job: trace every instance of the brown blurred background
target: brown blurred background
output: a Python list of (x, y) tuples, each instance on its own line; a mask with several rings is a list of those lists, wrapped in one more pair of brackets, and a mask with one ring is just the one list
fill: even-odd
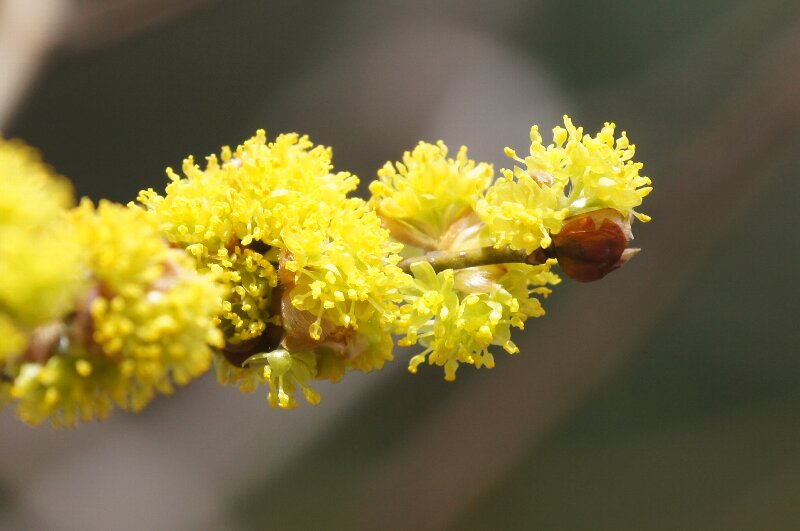
[(141, 187), (164, 187), (164, 167), (238, 143), (262, 126), (271, 134), (299, 130), (334, 148), (334, 164), (370, 180), (384, 161), (397, 159), (420, 139), (469, 145), (472, 157), (507, 167), (503, 146), (525, 150), (531, 122), (548, 131), (566, 112), (593, 131), (610, 119), (629, 132), (656, 187), (643, 208), (655, 221), (633, 227), (643, 252), (623, 270), (594, 285), (561, 284), (546, 305), (549, 314), (518, 334), (521, 354), (501, 357), (493, 371), (460, 370), (457, 382), (447, 384), (438, 368), (406, 373), (407, 351), (381, 373), (349, 376), (338, 385), (321, 385), (323, 404), (287, 412), (270, 410), (263, 392), (246, 396), (206, 378), (135, 416), (117, 413), (108, 421), (65, 431), (25, 427), (6, 411), (0, 419), (0, 529), (135, 530), (304, 529), (800, 530), (800, 285), (798, 281), (800, 172), (800, 4), (795, 0), (620, 1), (556, 0), (333, 1), (221, 0), (0, 0), (0, 132), (29, 140), (84, 196), (129, 201)]

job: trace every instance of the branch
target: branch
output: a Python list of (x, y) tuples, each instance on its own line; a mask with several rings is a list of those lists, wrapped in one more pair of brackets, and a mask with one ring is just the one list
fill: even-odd
[(447, 269), (461, 269), (495, 264), (516, 263), (525, 263), (533, 265), (542, 264), (551, 256), (546, 250), (538, 249), (532, 255), (522, 250), (514, 250), (507, 247), (498, 249), (490, 246), (460, 251), (432, 251), (423, 255), (404, 259), (397, 265), (407, 273), (411, 274), (411, 266), (417, 263), (426, 262), (432, 265), (435, 272), (440, 272)]

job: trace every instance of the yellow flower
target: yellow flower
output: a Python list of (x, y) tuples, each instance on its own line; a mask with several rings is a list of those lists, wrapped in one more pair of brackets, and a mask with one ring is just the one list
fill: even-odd
[(530, 155), (522, 159), (511, 148), (506, 148), (506, 154), (524, 166), (502, 171), (504, 176), (491, 186), (475, 209), (487, 226), (483, 233), (498, 247), (506, 246), (531, 253), (536, 249), (550, 247), (552, 235), (560, 231), (566, 219), (588, 212), (608, 208), (616, 210), (626, 217), (633, 215), (646, 222), (649, 217), (634, 210), (651, 190), (649, 178), (639, 175), (642, 164), (631, 160), (635, 152), (625, 133), (615, 140), (613, 123), (606, 123), (597, 136), (583, 135), (583, 129), (575, 127), (568, 116), (564, 116), (565, 128), (557, 126), (553, 130), (554, 143), (544, 147), (537, 125), (532, 126)]
[(418, 366), (425, 361), (444, 367), (446, 380), (454, 380), (457, 368), (461, 363), (490, 368), (494, 367), (494, 358), (488, 348), (493, 345), (502, 346), (510, 355), (520, 351), (511, 339), (511, 327), (523, 328), (526, 318), (545, 315), (541, 305), (533, 295), (548, 296), (549, 290), (544, 284), (560, 282), (558, 277), (548, 271), (554, 260), (543, 265), (509, 264), (466, 269), (455, 272), (449, 268), (437, 274), (426, 261), (413, 264), (414, 284), (405, 289), (407, 304), (401, 307), (401, 315), (397, 325), (397, 332), (406, 335), (399, 343), (404, 346), (420, 343), (426, 349), (411, 358), (409, 365), (410, 372), (416, 372)]
[(426, 247), (433, 247), (455, 221), (471, 212), (476, 202), (493, 180), (493, 169), (491, 165), (470, 160), (467, 156), (467, 148), (462, 146), (455, 158), (447, 158), (448, 147), (440, 140), (436, 145), (421, 142), (410, 152), (405, 153), (402, 161), (394, 164), (387, 162), (378, 173), (379, 179), (370, 184), (371, 197), (370, 204), (393, 231), (394, 235), (405, 243)]
[(190, 260), (181, 251), (169, 248), (159, 236), (157, 222), (142, 211), (104, 202), (95, 210), (89, 201), (84, 201), (72, 216), (80, 234), (79, 240), (91, 253), (90, 270), (100, 286), (98, 295), (91, 303), (90, 309), (93, 320), (93, 339), (108, 356), (122, 356), (122, 365), (128, 364), (130, 376), (159, 388), (163, 392), (171, 392), (171, 382), (184, 385), (207, 370), (211, 361), (211, 346), (222, 347), (222, 337), (214, 325), (214, 319), (220, 308), (221, 291), (208, 276), (195, 273)]
[(62, 216), (55, 216), (53, 224), (34, 229), (29, 226), (0, 226), (0, 312), (25, 334), (37, 326), (62, 317), (70, 310), (79, 291), (84, 288), (86, 281), (80, 262), (83, 251), (76, 242), (70, 228), (59, 224), (64, 222)]
[(393, 359), (393, 342), (389, 327), (398, 315), (398, 303), (402, 300), (401, 289), (411, 279), (397, 267), (399, 245), (390, 242), (388, 231), (382, 228), (379, 219), (362, 200), (354, 198), (341, 203), (337, 210), (318, 207), (317, 216), (307, 218), (306, 223), (296, 232), (284, 234), (284, 259), (281, 266), (285, 298), (283, 320), (287, 335), (284, 344), (294, 354), (311, 351), (316, 358), (316, 377), (339, 381), (347, 370), (369, 371), (382, 368), (386, 361)]
[(36, 363), (23, 364), (10, 392), (17, 403), (16, 413), (20, 419), (30, 424), (38, 424), (49, 419), (54, 427), (74, 426), (77, 422), (106, 418), (112, 410), (114, 403), (122, 406), (131, 400), (130, 395), (138, 396), (141, 390), (126, 379), (116, 362), (105, 356), (89, 354), (77, 356), (61, 351), (42, 364)]
[(139, 201), (157, 217), (162, 232), (168, 240), (185, 248), (194, 257), (199, 270), (213, 272), (228, 287), (221, 327), (229, 343), (240, 343), (259, 336), (275, 316), (269, 312), (277, 277), (274, 265), (278, 259), (277, 249), (283, 246), (283, 233), (296, 231), (308, 217), (314, 217), (319, 206), (343, 201), (346, 193), (356, 189), (358, 179), (346, 172), (331, 173), (331, 149), (320, 146), (314, 147), (307, 137), (294, 134), (281, 135), (273, 142), (267, 144), (265, 132), (261, 130), (235, 150), (223, 148), (220, 157), (208, 156), (205, 170), (198, 167), (191, 156), (183, 163), (184, 179), (169, 169), (170, 182), (163, 197), (152, 190), (140, 192)]
[(0, 269), (0, 364), (16, 357), (26, 348), (29, 334), (35, 327), (60, 318), (69, 311), (76, 295), (82, 288), (80, 261), (81, 250), (64, 223), (65, 210), (72, 202), (72, 190), (68, 182), (52, 173), (33, 149), (17, 141), (0, 140)]
[(374, 322), (385, 328), (397, 315), (397, 302), (401, 300), (400, 288), (409, 279), (396, 265), (400, 258), (396, 253), (401, 246), (389, 242), (389, 232), (382, 228), (378, 218), (360, 199), (354, 198), (329, 211), (319, 205), (316, 219), (295, 231), (284, 233), (284, 245), (289, 258), (283, 265), (287, 271), (292, 273), (290, 297), (293, 306), (317, 317), (308, 330), (314, 340), (321, 339), (323, 319), (338, 327), (358, 329), (361, 322)]
[(529, 253), (540, 247), (545, 248), (552, 242), (550, 233), (558, 233), (569, 210), (564, 207), (563, 184), (543, 184), (526, 172), (516, 167), (514, 171), (503, 170), (503, 176), (489, 188), (485, 197), (477, 204), (477, 213), (487, 226), (485, 230), (498, 248), (508, 246), (516, 250), (524, 250)]
[(219, 383), (226, 385), (237, 385), (242, 393), (250, 393), (256, 390), (258, 386), (267, 382), (267, 378), (264, 377), (263, 370), (259, 371), (249, 367), (239, 367), (232, 364), (220, 353), (215, 353), (213, 357), (213, 363), (216, 377)]
[(74, 230), (75, 240), (85, 251), (83, 266), (94, 284), (75, 305), (75, 315), (43, 363), (27, 362), (21, 366), (12, 389), (19, 417), (28, 422), (37, 423), (49, 418), (54, 425), (71, 425), (78, 421), (106, 417), (114, 405), (137, 412), (152, 399), (156, 392), (171, 393), (175, 384), (184, 385), (207, 370), (211, 364), (211, 346), (222, 347), (222, 336), (213, 323), (221, 305), (221, 292), (210, 276), (196, 273), (189, 258), (181, 250), (171, 249), (159, 235), (157, 223), (142, 211), (102, 201), (96, 210), (88, 199), (70, 214), (69, 220)]
[(527, 173), (545, 180), (551, 180), (569, 189), (565, 203), (569, 210), (569, 216), (601, 208), (613, 208), (626, 216), (632, 214), (643, 221), (650, 220), (648, 216), (638, 213), (634, 210), (651, 191), (649, 178), (638, 174), (644, 165), (632, 160), (635, 153), (635, 146), (630, 144), (625, 132), (615, 139), (614, 134), (616, 125), (607, 121), (596, 136), (584, 135), (582, 127), (575, 127), (569, 117), (564, 115), (565, 128), (558, 126), (553, 129), (553, 143), (545, 147), (537, 126), (532, 126), (530, 155), (521, 160), (511, 148), (506, 150), (508, 155), (526, 166)]
[(320, 396), (307, 383), (317, 375), (315, 356), (311, 352), (291, 353), (284, 349), (277, 349), (271, 352), (253, 356), (249, 363), (262, 372), (264, 381), (268, 383), (269, 387), (268, 401), (271, 406), (289, 409), (296, 407), (297, 403), (294, 395), (299, 387), (307, 401), (313, 405), (319, 404)]
[(0, 313), (0, 370), (2, 370), (2, 364), (23, 352), (27, 344), (27, 337), (23, 330), (6, 314)]
[(20, 141), (0, 139), (0, 183), (2, 183), (2, 194), (0, 194), (0, 226), (12, 225), (30, 227), (48, 226), (59, 213), (72, 205), (74, 201), (70, 183), (62, 177), (55, 174), (50, 167), (43, 163), (37, 151)]
[[(281, 135), (269, 144), (262, 130), (234, 150), (224, 147), (219, 158), (210, 155), (205, 170), (198, 167), (190, 157), (184, 164), (185, 179), (168, 170), (171, 180), (163, 197), (150, 189), (139, 194), (139, 200), (156, 220), (166, 239), (186, 249), (200, 271), (210, 271), (228, 288), (220, 323), (227, 345), (256, 346), (269, 323), (285, 327), (290, 356), (313, 356), (315, 363), (304, 365), (313, 376), (337, 379), (348, 369), (371, 370), (391, 358), (392, 341), (387, 328), (397, 315), (397, 304), (401, 299), (399, 289), (409, 278), (397, 267), (400, 244), (391, 243), (376, 214), (360, 199), (346, 197), (358, 185), (358, 178), (346, 172), (332, 172), (331, 149), (311, 144), (307, 137), (294, 134)], [(216, 361), (218, 378), (225, 383), (238, 383), (243, 390), (250, 390), (260, 383), (274, 385), (270, 396), (280, 395), (274, 376), (265, 377), (261, 368), (237, 367), (220, 357)], [(275, 398), (274, 404), (287, 408), (293, 399)], [(283, 392), (297, 388), (286, 384)], [(264, 358), (268, 368), (272, 358)]]

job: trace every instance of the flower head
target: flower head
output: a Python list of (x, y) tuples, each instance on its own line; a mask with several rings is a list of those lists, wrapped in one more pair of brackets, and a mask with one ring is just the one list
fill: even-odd
[(538, 266), (523, 264), (509, 264), (466, 269), (455, 272), (450, 268), (436, 274), (428, 262), (420, 262), (413, 265), (414, 283), (405, 290), (407, 304), (401, 307), (401, 316), (397, 324), (397, 332), (406, 335), (399, 343), (406, 346), (418, 343), (426, 349), (411, 358), (409, 365), (410, 372), (416, 372), (418, 366), (425, 361), (444, 367), (446, 380), (454, 380), (457, 368), (461, 363), (490, 368), (494, 367), (494, 358), (489, 349), (492, 345), (501, 346), (507, 353), (514, 354), (520, 350), (511, 339), (511, 327), (523, 328), (526, 318), (545, 315), (541, 305), (534, 295), (547, 296), (550, 292), (544, 285), (560, 281), (557, 276), (549, 272), (552, 262)]
[[(575, 273), (567, 273), (576, 278), (590, 281), (600, 278), (624, 262), (619, 260), (631, 236), (629, 218), (633, 216), (647, 222), (649, 217), (634, 210), (651, 191), (650, 179), (639, 174), (643, 164), (631, 161), (636, 151), (624, 132), (618, 138), (614, 137), (615, 125), (607, 122), (595, 137), (583, 134), (583, 128), (576, 128), (568, 116), (564, 116), (565, 128), (558, 126), (553, 129), (553, 143), (544, 147), (537, 125), (532, 127), (530, 154), (522, 159), (511, 149), (506, 147), (506, 154), (521, 164), (512, 170), (502, 170), (503, 177), (493, 184), (476, 206), (477, 213), (485, 224), (483, 236), (499, 248), (505, 246), (530, 253), (551, 247), (555, 236), (557, 246), (546, 255), (558, 257), (560, 265)], [(589, 234), (594, 228), (585, 226), (598, 216), (621, 221), (612, 225), (626, 226), (624, 238), (612, 238), (608, 231), (598, 231), (591, 239), (595, 272), (587, 273), (586, 267), (575, 265), (586, 257)], [(579, 219), (581, 224), (582, 243), (581, 258), (575, 255), (578, 251), (576, 229)], [(573, 237), (557, 237), (568, 226)], [(626, 251), (625, 258), (632, 256), (634, 251)], [(606, 217), (594, 212), (608, 212)]]
[(541, 182), (519, 167), (512, 171), (503, 169), (503, 177), (491, 186), (482, 200), (477, 204), (477, 213), (486, 224), (488, 233), (493, 240), (496, 247), (508, 246), (516, 250), (524, 250), (530, 253), (540, 247), (547, 248), (551, 242), (551, 233), (558, 233), (569, 210), (564, 206), (563, 184)]
[[(270, 397), (302, 388), (309, 398), (307, 387), (276, 383), (276, 373), (286, 382), (296, 370), (268, 369), (285, 358), (268, 355), (277, 345), (260, 350), (265, 342), (259, 340), (270, 325), (280, 326), (286, 332), (280, 346), (293, 358), (312, 356), (315, 362), (297, 366), (300, 373), (337, 380), (348, 369), (371, 370), (391, 358), (392, 342), (386, 327), (397, 317), (400, 288), (409, 278), (397, 266), (400, 245), (391, 242), (378, 217), (362, 199), (346, 197), (357, 186), (358, 178), (346, 172), (332, 172), (330, 148), (314, 146), (307, 138), (294, 134), (282, 135), (268, 144), (263, 130), (234, 150), (224, 147), (219, 158), (210, 155), (205, 170), (198, 167), (190, 157), (184, 164), (184, 179), (167, 170), (172, 180), (163, 197), (150, 189), (141, 193), (138, 199), (157, 220), (166, 237), (192, 255), (199, 270), (212, 272), (228, 289), (220, 324), (228, 347), (255, 347), (247, 365), (226, 367), (222, 357), (217, 363), (220, 380), (239, 384), (248, 390), (263, 382), (272, 385)], [(293, 399), (271, 398), (271, 403), (288, 408)], [(262, 360), (257, 369), (252, 363), (255, 359)]]
[(385, 327), (395, 319), (398, 311), (396, 303), (402, 299), (399, 289), (408, 278), (396, 265), (400, 258), (397, 254), (400, 246), (389, 242), (389, 232), (382, 228), (378, 217), (359, 199), (354, 198), (342, 203), (337, 212), (320, 213), (313, 224), (308, 223), (295, 232), (286, 232), (284, 239), (286, 258), (282, 265), (286, 272), (292, 305), (296, 308), (308, 312), (316, 317), (308, 331), (312, 339), (321, 340), (323, 331), (322, 322), (326, 320), (335, 327), (359, 329), (361, 323), (372, 322)]
[(211, 347), (221, 347), (223, 338), (213, 323), (221, 303), (221, 291), (211, 277), (193, 272), (191, 262), (182, 251), (170, 248), (159, 236), (157, 223), (140, 210), (102, 202), (97, 209), (87, 200), (68, 217), (78, 244), (85, 250), (82, 264), (92, 285), (74, 304), (74, 316), (70, 323), (62, 324), (44, 360), (26, 360), (20, 368), (11, 392), (17, 403), (18, 416), (27, 422), (38, 423), (49, 418), (54, 425), (70, 425), (77, 421), (106, 417), (113, 405), (137, 412), (158, 393), (172, 393), (175, 384), (184, 385), (207, 370), (211, 361)]
[(5, 140), (0, 137), (0, 180), (3, 192), (0, 196), (0, 226), (16, 225), (30, 227), (42, 227), (50, 224), (55, 217), (74, 203), (72, 187), (66, 179), (55, 174), (51, 168), (44, 163), (36, 150), (18, 140)]
[(525, 166), (523, 171), (545, 183), (552, 182), (568, 192), (563, 205), (569, 209), (569, 216), (596, 209), (613, 208), (626, 216), (632, 214), (644, 222), (650, 218), (634, 210), (651, 191), (649, 178), (638, 174), (644, 165), (632, 160), (636, 147), (630, 143), (625, 132), (615, 139), (614, 135), (616, 127), (614, 123), (606, 122), (601, 130), (594, 137), (583, 133), (583, 127), (575, 127), (570, 118), (564, 115), (564, 127), (556, 126), (553, 130), (553, 143), (544, 147), (537, 125), (532, 126), (530, 154), (522, 160), (512, 149), (506, 149), (508, 155)]
[(190, 156), (183, 162), (184, 179), (169, 169), (170, 182), (163, 197), (152, 190), (140, 192), (139, 201), (156, 216), (162, 232), (168, 240), (183, 247), (194, 257), (199, 270), (213, 272), (229, 288), (221, 325), (228, 342), (239, 343), (259, 336), (276, 316), (269, 312), (273, 289), (277, 284), (276, 263), (285, 232), (289, 232), (316, 215), (317, 205), (344, 200), (345, 194), (357, 187), (358, 179), (347, 173), (331, 173), (330, 148), (315, 146), (306, 138), (295, 134), (280, 135), (274, 142), (268, 143), (264, 131), (259, 132), (234, 150), (223, 148), (220, 157), (212, 155), (207, 158), (206, 169), (201, 169)]
[(27, 346), (31, 332), (38, 326), (60, 318), (68, 312), (74, 299), (82, 288), (84, 279), (80, 269), (81, 248), (74, 240), (64, 221), (67, 209), (73, 202), (71, 187), (65, 179), (56, 175), (41, 160), (37, 152), (19, 141), (0, 140), (0, 267), (0, 363), (19, 357)]
[(477, 201), (493, 180), (493, 167), (488, 164), (475, 162), (467, 157), (467, 148), (462, 146), (455, 158), (447, 158), (448, 148), (442, 141), (435, 144), (421, 142), (410, 152), (405, 153), (402, 161), (394, 164), (387, 162), (378, 173), (379, 179), (369, 184), (372, 195), (370, 203), (382, 219), (392, 228), (393, 234), (405, 243), (425, 247), (434, 247), (454, 222), (472, 211)]

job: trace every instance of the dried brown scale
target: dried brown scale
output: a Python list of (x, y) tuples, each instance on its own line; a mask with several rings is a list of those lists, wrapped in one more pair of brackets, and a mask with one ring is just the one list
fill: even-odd
[(80, 300), (75, 311), (65, 317), (63, 321), (54, 322), (37, 327), (31, 334), (28, 345), (22, 356), (23, 361), (40, 364), (44, 364), (55, 355), (62, 339), (66, 338), (80, 345), (88, 352), (102, 354), (101, 347), (93, 340), (94, 326), (91, 314), (91, 304), (99, 296), (109, 297), (109, 292), (102, 284), (98, 283), (89, 289)]
[(53, 356), (65, 331), (65, 325), (58, 321), (37, 327), (32, 333), (27, 347), (22, 357), (25, 362), (29, 362), (43, 364)]

